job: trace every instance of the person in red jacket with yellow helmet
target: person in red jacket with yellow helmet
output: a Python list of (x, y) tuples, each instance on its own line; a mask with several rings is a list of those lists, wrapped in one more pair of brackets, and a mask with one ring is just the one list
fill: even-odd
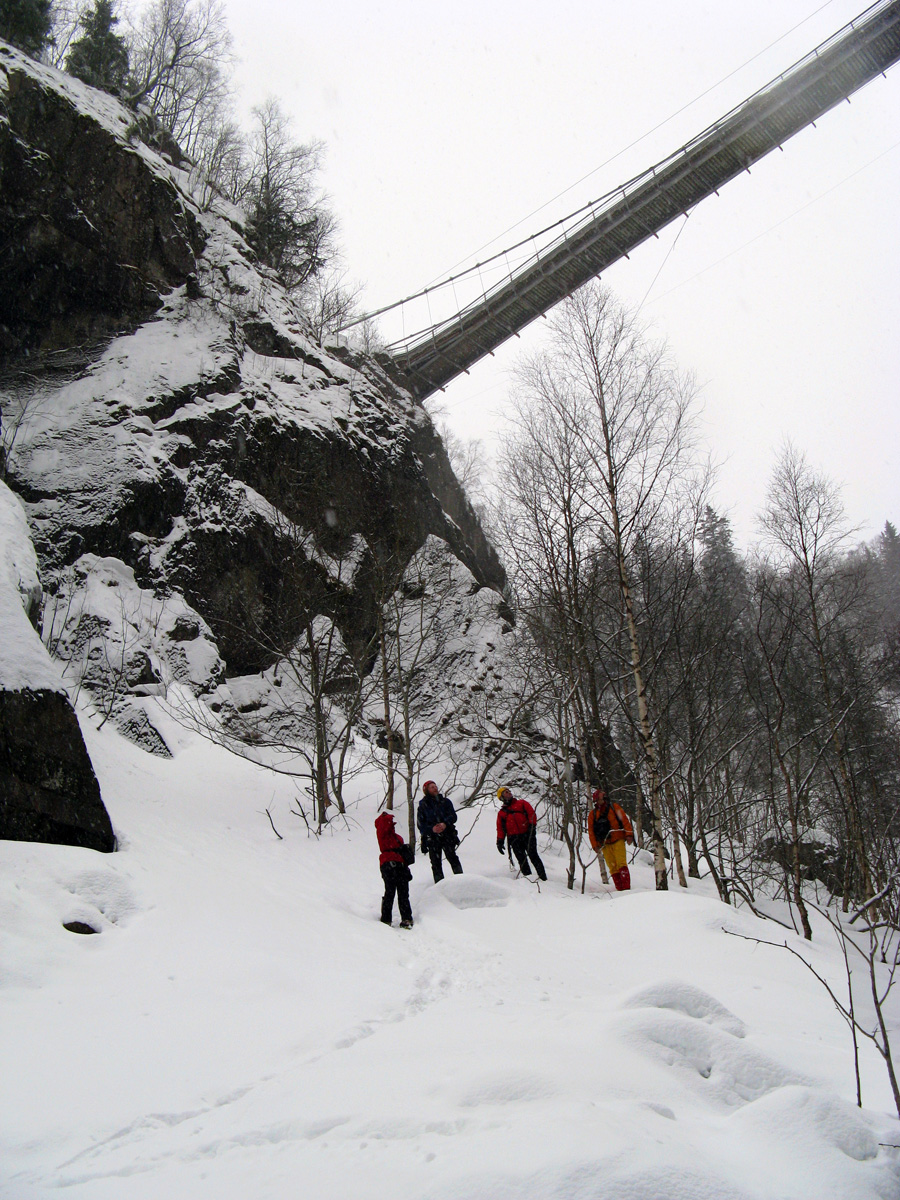
[(497, 846), (499, 853), (504, 854), (504, 842), (507, 838), (510, 849), (517, 859), (522, 874), (526, 876), (531, 874), (529, 859), (533, 865), (540, 880), (546, 881), (546, 871), (537, 851), (536, 838), (536, 826), (537, 820), (534, 808), (526, 801), (514, 798), (508, 787), (502, 786), (497, 790), (497, 797), (502, 804), (497, 816)]
[(616, 890), (630, 890), (630, 874), (627, 864), (626, 845), (634, 842), (632, 823), (620, 805), (610, 802), (604, 790), (598, 789), (592, 793), (594, 805), (588, 815), (588, 833), (592, 847), (598, 854), (602, 853), (613, 880)]

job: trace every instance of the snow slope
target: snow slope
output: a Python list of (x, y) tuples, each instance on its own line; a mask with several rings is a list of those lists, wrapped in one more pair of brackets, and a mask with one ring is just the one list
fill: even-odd
[[(386, 929), (377, 919), (380, 884), (373, 827), (378, 782), (364, 775), (348, 819), (316, 841), (292, 813), (289, 785), (172, 725), (163, 731), (176, 756), (165, 761), (85, 722), (85, 735), (122, 848), (108, 857), (72, 847), (0, 842), (0, 1195), (18, 1200), (64, 1195), (75, 1200), (386, 1200), (397, 1196), (437, 1200), (895, 1200), (900, 1193), (900, 1150), (900, 1134), (880, 1062), (863, 1049), (864, 1112), (855, 1108), (849, 1036), (822, 989), (790, 954), (725, 935), (722, 928), (772, 938), (778, 928), (721, 905), (704, 884), (656, 895), (649, 864), (633, 863), (634, 891), (616, 895), (591, 876), (587, 896), (566, 892), (562, 859), (546, 848), (550, 882), (542, 887), (513, 876), (494, 848), (493, 813), (462, 815), (464, 875), (434, 886), (421, 859), (414, 868), (415, 930)], [(822, 934), (808, 951), (819, 971), (840, 979), (837, 953)], [(77, 936), (61, 928), (70, 919), (92, 924), (100, 936)]]

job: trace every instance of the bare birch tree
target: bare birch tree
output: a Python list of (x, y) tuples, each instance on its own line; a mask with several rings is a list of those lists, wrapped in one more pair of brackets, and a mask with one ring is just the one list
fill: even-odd
[(843, 725), (854, 698), (841, 688), (835, 666), (835, 653), (848, 610), (854, 601), (837, 569), (841, 552), (846, 550), (849, 532), (838, 490), (831, 482), (813, 470), (800, 452), (788, 444), (778, 458), (761, 524), (768, 542), (789, 586), (792, 619), (811, 652), (835, 766), (834, 782), (841, 809), (845, 815), (863, 898), (869, 900), (874, 893), (865, 844), (860, 810)]
[(534, 550), (532, 588), (565, 594), (566, 640), (581, 663), (596, 656), (588, 643), (598, 635), (593, 589), (587, 585), (588, 565), (606, 556), (615, 578), (616, 620), (603, 636), (608, 650), (622, 632), (627, 658), (623, 671), (630, 677), (641, 762), (652, 819), (651, 830), (657, 888), (667, 889), (663, 828), (664, 781), (647, 684), (648, 647), (635, 594), (635, 564), (642, 541), (678, 547), (686, 543), (684, 512), (697, 512), (697, 484), (705, 475), (696, 453), (691, 412), (694, 390), (691, 380), (676, 370), (664, 346), (649, 342), (633, 317), (596, 281), (569, 298), (551, 319), (549, 345), (520, 367), (517, 411), (518, 435), (511, 439), (506, 452), (504, 479), (518, 514), (517, 538), (526, 526)]

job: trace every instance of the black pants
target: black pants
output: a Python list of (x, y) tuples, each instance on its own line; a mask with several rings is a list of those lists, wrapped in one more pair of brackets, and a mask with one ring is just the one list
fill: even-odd
[(531, 875), (528, 859), (530, 859), (539, 878), (545, 881), (547, 877), (544, 866), (537, 852), (536, 837), (534, 827), (527, 832), (508, 836), (509, 847), (518, 862), (522, 875)]
[(404, 863), (388, 862), (381, 865), (380, 869), (385, 886), (384, 896), (382, 902), (381, 917), (383, 923), (391, 924), (394, 899), (396, 894), (401, 920), (412, 920), (412, 913), (409, 896), (409, 883), (411, 879), (411, 873)]
[(445, 855), (453, 873), (458, 874), (463, 873), (463, 869), (457, 855), (456, 849), (458, 841), (454, 830), (449, 838), (446, 834), (431, 834), (428, 840), (428, 851), (435, 883), (444, 878), (442, 859), (442, 854)]

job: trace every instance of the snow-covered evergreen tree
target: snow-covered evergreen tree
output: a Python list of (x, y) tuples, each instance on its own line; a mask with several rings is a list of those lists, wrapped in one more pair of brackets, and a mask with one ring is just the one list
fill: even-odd
[(114, 31), (118, 21), (112, 0), (94, 0), (94, 6), (82, 15), (80, 22), (82, 34), (72, 45), (66, 60), (66, 68), (68, 73), (88, 84), (117, 96), (124, 88), (129, 69), (129, 54), (126, 40)]

